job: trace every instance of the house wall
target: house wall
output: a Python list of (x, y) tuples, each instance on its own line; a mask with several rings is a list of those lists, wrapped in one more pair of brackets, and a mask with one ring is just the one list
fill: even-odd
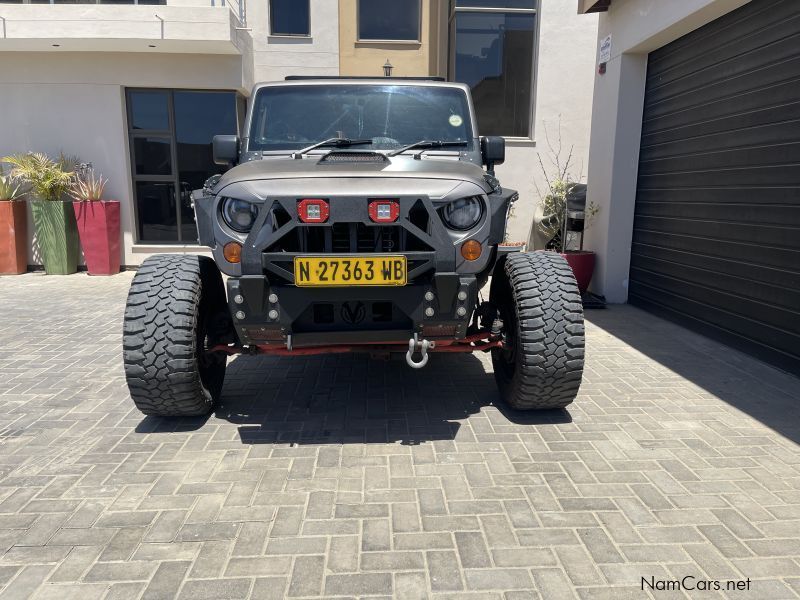
[(586, 247), (598, 252), (598, 262), (591, 289), (605, 296), (609, 302), (621, 303), (627, 300), (628, 280), (644, 95), (648, 53), (669, 43), (721, 16), (746, 4), (750, 0), (673, 0), (666, 2), (651, 0), (614, 0), (608, 12), (600, 15), (598, 41), (612, 34), (612, 52), (606, 75), (595, 75), (591, 139), (588, 174), (589, 186), (588, 199), (600, 208), (593, 225), (586, 234)]
[(340, 73), (344, 75), (359, 76), (383, 76), (383, 66), (388, 58), (394, 67), (392, 76), (412, 76), (445, 75), (439, 69), (437, 50), (437, 42), (443, 30), (446, 38), (446, 27), (442, 28), (439, 17), (441, 6), (448, 4), (443, 0), (421, 0), (420, 7), (421, 24), (420, 31), (420, 38), (419, 42), (369, 41), (358, 41), (357, 10), (359, 0), (339, 0), (339, 21), (340, 25), (339, 56)]
[(336, 0), (309, 0), (311, 36), (273, 36), (269, 34), (269, 7), (268, 0), (249, 0), (247, 4), (247, 25), (252, 28), (254, 75), (256, 82), (275, 81), (284, 79), (288, 75), (339, 75), (339, 13)]
[[(134, 245), (133, 199), (124, 97), (124, 87), (147, 87), (239, 90), (245, 93), (251, 84), (242, 81), (242, 58), (234, 55), (187, 55), (112, 53), (19, 53), (0, 68), (0, 115), (13, 115), (13, 119), (0, 118), (0, 155), (40, 150), (54, 156), (63, 152), (93, 163), (94, 167), (109, 180), (106, 190), (106, 197), (121, 200), (122, 264), (137, 265), (150, 254), (164, 250), (175, 251), (183, 248), (174, 246)], [(28, 264), (41, 264), (33, 243), (33, 227), (29, 227), (31, 242)]]

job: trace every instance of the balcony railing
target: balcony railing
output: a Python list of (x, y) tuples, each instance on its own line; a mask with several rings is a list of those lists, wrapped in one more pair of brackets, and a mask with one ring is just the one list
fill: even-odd
[(0, 0), (0, 7), (4, 4), (26, 4), (41, 5), (48, 4), (59, 5), (90, 4), (113, 5), (139, 5), (154, 6), (175, 5), (188, 6), (195, 5), (199, 6), (206, 5), (228, 7), (239, 20), (242, 26), (246, 26), (246, 11), (245, 0), (205, 0), (207, 1), (199, 0), (196, 3), (191, 0), (186, 1), (160, 0)]

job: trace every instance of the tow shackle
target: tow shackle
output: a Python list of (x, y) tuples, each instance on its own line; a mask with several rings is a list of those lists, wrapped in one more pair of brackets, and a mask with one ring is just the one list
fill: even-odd
[[(407, 364), (414, 369), (420, 369), (426, 366), (429, 359), (428, 350), (435, 348), (435, 342), (426, 340), (424, 339), (420, 341), (417, 333), (415, 333), (413, 337), (409, 339), (409, 349), (406, 355)], [(418, 362), (414, 360), (413, 356), (418, 350), (420, 354), (420, 359)]]

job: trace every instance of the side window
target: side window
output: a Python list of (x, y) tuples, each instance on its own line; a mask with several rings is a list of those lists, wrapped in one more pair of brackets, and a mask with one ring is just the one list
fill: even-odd
[(309, 0), (269, 0), (269, 5), (270, 35), (296, 36), (310, 36), (310, 19)]
[(420, 0), (358, 0), (358, 39), (362, 41), (418, 41), (420, 37)]
[(455, 81), (468, 84), (471, 88), (480, 134), (495, 135), (526, 138), (532, 135), (532, 124), (534, 77), (534, 58), (537, 45), (536, 32), (536, 0), (457, 0), (452, 8), (451, 35), (450, 77)]

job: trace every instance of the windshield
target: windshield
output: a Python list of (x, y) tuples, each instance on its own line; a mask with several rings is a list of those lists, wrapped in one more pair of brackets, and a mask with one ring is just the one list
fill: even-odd
[[(403, 85), (310, 85), (261, 88), (255, 96), (248, 151), (296, 150), (333, 137), (372, 140), (372, 144), (358, 147), (371, 150), (395, 149), (423, 140), (436, 140), (448, 142), (465, 142), (464, 150), (472, 149), (473, 135), (466, 93), (462, 89), (444, 87)], [(451, 148), (456, 152), (462, 148)]]

